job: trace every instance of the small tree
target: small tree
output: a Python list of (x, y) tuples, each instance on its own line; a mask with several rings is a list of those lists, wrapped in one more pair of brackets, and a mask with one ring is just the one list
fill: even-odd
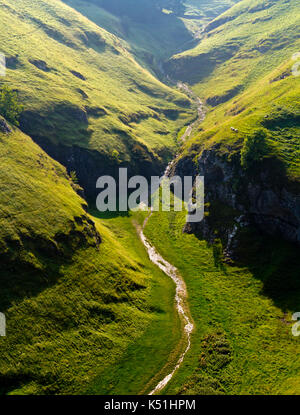
[(20, 114), (23, 110), (23, 106), (19, 104), (18, 100), (17, 93), (6, 86), (3, 86), (0, 90), (0, 114), (8, 121), (16, 125), (19, 125), (18, 121)]
[(113, 150), (111, 155), (113, 160), (117, 162), (119, 164), (121, 163), (120, 154), (118, 150), (115, 149)]
[(72, 181), (74, 184), (78, 184), (79, 183), (78, 178), (76, 172), (77, 171), (71, 171), (70, 173), (70, 177)]
[(248, 169), (252, 167), (256, 164), (262, 161), (264, 157), (268, 154), (268, 148), (266, 140), (267, 137), (265, 132), (263, 130), (259, 130), (252, 136), (247, 138), (244, 142), (243, 147), (241, 151), (241, 164), (244, 169)]

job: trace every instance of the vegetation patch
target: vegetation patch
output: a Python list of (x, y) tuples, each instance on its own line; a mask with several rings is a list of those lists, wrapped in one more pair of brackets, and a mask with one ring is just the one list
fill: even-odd
[[(18, 121), (21, 113), (23, 110), (23, 106), (19, 102), (17, 93), (6, 86), (2, 86), (0, 89), (0, 114), (10, 122), (16, 125), (20, 125)], [(2, 125), (5, 126), (4, 121), (2, 121)], [(5, 127), (5, 130), (8, 131), (8, 127)]]

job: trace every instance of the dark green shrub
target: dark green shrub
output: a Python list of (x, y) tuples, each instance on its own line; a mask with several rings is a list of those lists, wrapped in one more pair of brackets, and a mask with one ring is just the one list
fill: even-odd
[(18, 121), (20, 114), (23, 110), (23, 106), (19, 104), (18, 100), (17, 93), (6, 86), (4, 86), (0, 88), (0, 115), (1, 115), (8, 121), (16, 125), (19, 125)]
[(78, 182), (78, 178), (76, 172), (77, 171), (71, 171), (70, 173), (70, 177), (72, 181), (74, 184), (78, 184), (79, 180)]
[(255, 134), (247, 138), (244, 142), (243, 147), (241, 151), (241, 164), (243, 168), (247, 170), (263, 160), (269, 152), (267, 142), (267, 138), (266, 133), (262, 130), (257, 130)]

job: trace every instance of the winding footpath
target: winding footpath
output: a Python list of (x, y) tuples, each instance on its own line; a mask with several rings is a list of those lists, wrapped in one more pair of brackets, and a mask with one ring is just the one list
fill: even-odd
[(187, 345), (185, 349), (181, 354), (172, 372), (165, 377), (149, 394), (152, 395), (162, 390), (166, 386), (182, 363), (186, 354), (190, 348), (191, 344), (191, 334), (194, 328), (191, 318), (189, 317), (190, 313), (187, 301), (187, 291), (185, 283), (178, 271), (177, 268), (172, 265), (163, 258), (150, 243), (144, 235), (144, 230), (153, 212), (151, 212), (146, 219), (140, 232), (140, 237), (147, 250), (150, 260), (156, 265), (168, 276), (173, 280), (176, 286), (176, 292), (175, 299), (177, 311), (181, 320), (184, 325), (183, 335), (187, 341)]
[(196, 120), (191, 124), (188, 126), (185, 132), (181, 137), (181, 141), (185, 142), (187, 138), (189, 138), (195, 126), (199, 125), (200, 123), (204, 121), (206, 114), (204, 105), (200, 98), (196, 96), (192, 90), (191, 90), (187, 84), (181, 82), (177, 82), (177, 87), (185, 93), (193, 100), (194, 100), (197, 105), (198, 116)]
[[(186, 346), (175, 364), (174, 369), (160, 381), (157, 385), (148, 395), (153, 395), (160, 392), (170, 381), (183, 362), (186, 354), (189, 350), (191, 346), (191, 337), (194, 327), (191, 316), (187, 299), (188, 295), (186, 285), (177, 268), (168, 262), (158, 253), (156, 249), (146, 238), (144, 232), (146, 226), (153, 213), (152, 209), (151, 211), (145, 220), (142, 227), (139, 231), (140, 238), (148, 253), (150, 260), (164, 272), (169, 277), (173, 280), (176, 286), (175, 303), (178, 314), (183, 326), (182, 338), (184, 339)], [(197, 103), (198, 113), (198, 119), (188, 126), (181, 140), (186, 140), (191, 134), (194, 127), (205, 119), (205, 111), (204, 106), (200, 98), (196, 97), (187, 85), (182, 83), (178, 83), (177, 86), (193, 99)], [(165, 172), (164, 177), (168, 176), (174, 161), (174, 159), (168, 166)]]

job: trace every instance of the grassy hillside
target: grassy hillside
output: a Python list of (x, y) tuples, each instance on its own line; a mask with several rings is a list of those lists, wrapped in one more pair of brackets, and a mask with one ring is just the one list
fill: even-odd
[[(254, 134), (256, 130), (264, 130), (270, 144), (269, 155), (274, 154), (282, 160), (290, 178), (299, 180), (299, 102), (298, 98), (300, 88), (299, 77), (293, 76), (292, 68), (296, 61), (291, 58), (300, 48), (298, 33), (300, 18), (297, 1), (292, 0), (288, 2), (279, 0), (275, 2), (258, 1), (254, 2), (243, 1), (218, 18), (208, 26), (206, 34), (197, 47), (173, 58), (169, 63), (169, 69), (192, 84), (195, 92), (207, 101), (208, 112), (207, 117), (196, 137), (186, 144), (186, 151), (199, 152), (204, 146), (209, 147), (222, 142), (222, 152), (230, 154), (240, 149), (246, 137)], [(230, 127), (234, 128), (239, 131), (232, 131)]]
[[(285, 190), (294, 196), (295, 204), (295, 229), (299, 230), (300, 150), (299, 139), (299, 107), (300, 78), (294, 74), (292, 68), (297, 60), (293, 56), (300, 50), (299, 33), (300, 15), (298, 1), (250, 1), (244, 0), (210, 23), (202, 34), (201, 40), (196, 47), (175, 56), (166, 63), (166, 69), (173, 77), (185, 80), (197, 95), (206, 101), (207, 113), (205, 121), (194, 131), (194, 136), (184, 144), (175, 167), (175, 173), (188, 172), (197, 173), (199, 168), (206, 175), (207, 215), (203, 226), (195, 227), (194, 235), (181, 234), (185, 219), (179, 215), (155, 214), (149, 223), (147, 233), (162, 255), (177, 266), (186, 280), (190, 296), (191, 309), (197, 328), (192, 349), (183, 366), (163, 393), (197, 394), (299, 394), (298, 370), (300, 361), (297, 357), (298, 340), (290, 334), (291, 316), (299, 306), (299, 246), (283, 242), (279, 237), (269, 238), (257, 230), (260, 221), (271, 234), (268, 224), (268, 213), (271, 222), (280, 217), (279, 204), (273, 203), (269, 212), (254, 208), (250, 210), (248, 189), (259, 188), (252, 200), (265, 190), (270, 193)], [(237, 253), (230, 265), (225, 264), (223, 254), (231, 242), (231, 237)], [(245, 214), (250, 221), (239, 226), (237, 218)], [(288, 213), (289, 205), (285, 203), (285, 209), (286, 230), (290, 218)], [(204, 240), (205, 229), (211, 242), (209, 246)], [(231, 232), (235, 223), (238, 235)], [(249, 223), (258, 225), (254, 230)], [(273, 235), (278, 234), (274, 226)]]
[(174, 56), (169, 62), (170, 70), (180, 79), (190, 83), (203, 85), (205, 96), (208, 91), (212, 92), (214, 81), (218, 80), (217, 89), (227, 91), (231, 90), (242, 84), (247, 85), (258, 77), (265, 74), (277, 64), (292, 53), (299, 45), (298, 34), (299, 14), (296, 0), (285, 1), (281, 0), (277, 1), (257, 0), (251, 1), (243, 0), (218, 17), (207, 25), (197, 46)]
[[(0, 182), (2, 191), (0, 198), (0, 254), (1, 268), (0, 272), (1, 292), (0, 309), (7, 317), (7, 336), (0, 339), (0, 394), (47, 394), (86, 393), (92, 389), (96, 393), (111, 392), (126, 392), (139, 393), (168, 359), (170, 351), (174, 349), (180, 335), (177, 317), (173, 310), (174, 286), (149, 260), (132, 224), (131, 217), (117, 218), (100, 223), (99, 218), (87, 216), (85, 202), (76, 194), (64, 168), (52, 160), (27, 136), (16, 130), (10, 133), (0, 132), (0, 151), (1, 163)], [(120, 363), (127, 353), (133, 354), (129, 376), (125, 365)], [(108, 376), (111, 372), (111, 364), (116, 368), (122, 365), (112, 383)], [(145, 359), (143, 366), (136, 362), (151, 353), (153, 359)], [(161, 342), (153, 342), (153, 331), (160, 336)], [(127, 380), (131, 375), (132, 379), (130, 387)]]
[(71, 145), (92, 150), (105, 155), (107, 164), (116, 162), (115, 149), (118, 153), (118, 162), (131, 163), (133, 153), (138, 153), (138, 159), (167, 157), (175, 148), (174, 135), (193, 116), (194, 110), (189, 108), (190, 102), (184, 95), (162, 84), (138, 64), (119, 38), (98, 26), (72, 8), (57, 0), (28, 1), (24, 0), (10, 1), (0, 4), (1, 38), (1, 50), (6, 55), (8, 68), (6, 77), (0, 80), (17, 90), (21, 101), (25, 106), (21, 119), (21, 129), (41, 143), (49, 141), (56, 144)]
[[(147, 393), (169, 372), (180, 350), (181, 327), (174, 305), (175, 285), (150, 261), (135, 229), (144, 219), (145, 213), (100, 214), (81, 198), (82, 189), (71, 180), (64, 167), (44, 152), (42, 147), (70, 170), (75, 170), (88, 195), (94, 195), (96, 178), (101, 174), (115, 173), (119, 166), (129, 165), (132, 172), (146, 174), (158, 172), (179, 147), (175, 137), (195, 117), (196, 111), (188, 97), (158, 81), (145, 67), (153, 68), (176, 51), (186, 47), (194, 36), (200, 39), (196, 47), (175, 55), (166, 64), (166, 70), (174, 77), (189, 83), (197, 95), (206, 100), (207, 117), (191, 138), (183, 143), (178, 161), (195, 174), (200, 153), (209, 148), (218, 151), (226, 175), (226, 164), (238, 165), (238, 172), (229, 188), (239, 194), (240, 178), (250, 184), (249, 175), (255, 181), (257, 171), (247, 164), (251, 159), (270, 160), (272, 184), (288, 178), (293, 210), (297, 213), (300, 172), (299, 122), (300, 118), (299, 77), (292, 75), (293, 54), (300, 51), (298, 0), (186, 1), (185, 15), (178, 16), (166, 9), (155, 23), (115, 12), (96, 0), (8, 0), (0, 3), (1, 47), (7, 58), (7, 75), (0, 80), (16, 91), (23, 106), (19, 129), (10, 127), (0, 115), (0, 280), (1, 290), (0, 309), (7, 317), (7, 337), (0, 337), (0, 394), (130, 394)], [(192, 394), (300, 394), (298, 340), (291, 333), (291, 314), (299, 310), (299, 248), (278, 238), (268, 238), (251, 227), (241, 228), (238, 259), (224, 264), (222, 241), (216, 239), (210, 246), (198, 236), (183, 233), (185, 213), (154, 213), (144, 231), (162, 255), (179, 269), (187, 284), (190, 308), (196, 325), (191, 348), (182, 366), (163, 393)], [(207, 206), (209, 220), (224, 228), (239, 215), (224, 203)], [(211, 168), (212, 187), (217, 189), (219, 178)], [(251, 148), (253, 140), (259, 146)]]
[[(241, 0), (185, 0), (184, 4), (186, 8), (183, 18), (186, 26), (191, 32), (193, 32), (196, 38), (200, 37), (203, 30), (209, 23), (231, 7)], [(188, 49), (186, 46), (184, 50)]]
[(183, 44), (189, 41), (193, 40), (192, 34), (185, 26), (184, 22), (178, 17), (168, 12), (164, 13), (156, 9), (153, 1), (143, 2), (136, 0), (118, 0), (113, 3), (104, 0), (65, 0), (65, 2), (77, 10), (99, 26), (114, 34), (123, 40), (126, 46), (136, 57), (141, 62), (153, 71), (157, 70), (157, 66), (160, 61), (168, 58), (178, 51)]
[[(91, 245), (95, 246), (99, 244), (100, 240), (92, 222), (89, 221), (85, 211), (87, 203), (71, 188), (77, 185), (72, 184), (63, 167), (49, 158), (30, 138), (16, 130), (7, 134), (0, 131), (1, 145), (1, 238), (1, 254), (8, 260), (20, 260), (24, 267), (31, 267), (41, 271), (44, 264), (39, 260), (39, 256), (43, 254), (67, 256), (83, 242), (87, 246)], [(35, 241), (37, 250), (31, 251), (31, 244)]]
[(215, 0), (211, 1), (201, 0), (188, 0), (183, 2), (183, 7), (179, 14), (165, 7), (161, 9), (167, 2), (160, 0), (155, 1), (151, 0), (144, 1), (132, 0), (117, 0), (113, 2), (106, 0), (63, 0), (68, 4), (101, 27), (121, 38), (126, 44), (126, 48), (130, 50), (141, 63), (159, 75), (161, 62), (169, 58), (174, 54), (195, 45), (198, 34), (209, 22), (233, 5), (238, 0)]

